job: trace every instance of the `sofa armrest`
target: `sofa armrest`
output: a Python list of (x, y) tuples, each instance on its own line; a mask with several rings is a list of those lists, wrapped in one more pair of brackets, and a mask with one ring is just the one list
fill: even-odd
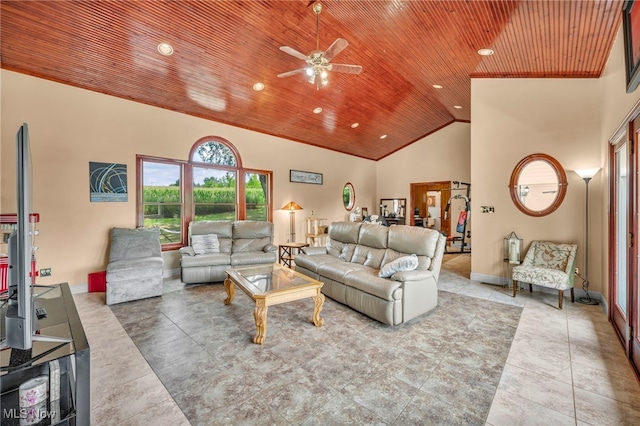
[(181, 247), (179, 250), (180, 255), (183, 256), (195, 256), (195, 252), (193, 248), (190, 246), (184, 246), (186, 247)]
[(267, 253), (272, 252), (277, 252), (278, 248), (277, 246), (272, 244), (267, 244), (263, 249), (263, 251)]
[(391, 280), (401, 282), (414, 281), (418, 281), (426, 279), (434, 276), (434, 272), (427, 270), (414, 270), (410, 271), (402, 271), (394, 273), (391, 277)]
[(304, 254), (311, 255), (319, 255), (326, 254), (328, 253), (326, 247), (305, 247), (301, 249)]

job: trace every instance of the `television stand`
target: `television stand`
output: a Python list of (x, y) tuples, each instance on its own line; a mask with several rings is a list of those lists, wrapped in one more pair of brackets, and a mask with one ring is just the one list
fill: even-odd
[[(2, 412), (0, 421), (2, 425), (20, 425), (19, 387), (22, 383), (39, 376), (50, 376), (48, 397), (44, 413), (47, 417), (47, 424), (56, 425), (90, 425), (90, 349), (71, 292), (67, 283), (51, 286), (37, 286), (33, 287), (35, 308), (44, 308), (47, 313), (46, 317), (35, 319), (36, 336), (47, 336), (53, 339), (33, 340), (31, 349), (23, 350), (7, 347), (0, 350), (0, 388), (2, 403)], [(5, 316), (9, 306), (5, 302), (0, 312), (1, 337), (6, 338)], [(51, 379), (55, 374), (59, 380)]]

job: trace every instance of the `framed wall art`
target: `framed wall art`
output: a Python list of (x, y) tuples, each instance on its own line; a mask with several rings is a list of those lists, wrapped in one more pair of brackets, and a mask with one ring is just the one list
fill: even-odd
[(640, 1), (628, 0), (624, 3), (622, 13), (623, 23), (625, 59), (627, 93), (633, 93), (640, 83)]
[(127, 171), (126, 164), (91, 162), (89, 163), (90, 183), (90, 202), (127, 202), (128, 198), (127, 179)]
[(290, 182), (316, 184), (323, 185), (323, 175), (320, 173), (311, 172), (295, 170), (290, 170)]

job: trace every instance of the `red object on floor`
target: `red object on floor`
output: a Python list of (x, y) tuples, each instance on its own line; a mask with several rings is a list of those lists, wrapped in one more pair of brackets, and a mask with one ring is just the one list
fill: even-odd
[(96, 272), (88, 274), (88, 292), (106, 292), (106, 271), (99, 271), (101, 272)]
[(0, 292), (5, 292), (8, 288), (8, 257), (0, 257)]

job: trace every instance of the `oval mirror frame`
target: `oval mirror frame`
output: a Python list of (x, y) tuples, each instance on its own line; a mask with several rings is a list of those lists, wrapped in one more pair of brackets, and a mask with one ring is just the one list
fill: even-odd
[[(510, 177), (509, 188), (511, 198), (516, 207), (522, 212), (527, 215), (535, 217), (540, 217), (548, 215), (557, 210), (562, 203), (565, 197), (568, 183), (564, 169), (556, 159), (546, 154), (536, 153), (523, 158), (515, 167)], [(530, 164), (537, 161), (542, 161), (547, 163), (553, 170), (556, 174), (558, 185), (558, 190), (555, 199), (547, 208), (540, 210), (532, 210), (525, 206), (521, 200), (518, 191), (518, 181), (524, 169)]]
[(353, 186), (350, 182), (347, 182), (343, 189), (343, 202), (344, 206), (347, 211), (351, 211), (355, 205), (355, 190)]

